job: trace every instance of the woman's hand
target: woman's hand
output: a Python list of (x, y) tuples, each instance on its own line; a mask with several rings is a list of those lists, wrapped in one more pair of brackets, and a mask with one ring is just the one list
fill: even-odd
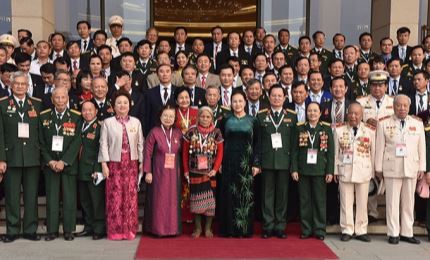
[(294, 181), (298, 182), (299, 180), (299, 176), (298, 172), (295, 172), (291, 173), (291, 176)]
[(211, 170), (208, 175), (210, 177), (212, 177), (216, 175), (216, 171), (215, 170)]
[(145, 177), (145, 181), (147, 184), (151, 184), (153, 179), (152, 173), (146, 173)]
[(254, 177), (261, 172), (261, 169), (257, 167), (252, 167), (252, 176)]
[(326, 183), (331, 183), (333, 179), (333, 174), (327, 174), (325, 178)]
[(102, 171), (103, 175), (107, 180), (109, 177), (109, 173), (110, 173), (109, 169), (107, 165), (107, 163), (103, 162), (102, 165)]

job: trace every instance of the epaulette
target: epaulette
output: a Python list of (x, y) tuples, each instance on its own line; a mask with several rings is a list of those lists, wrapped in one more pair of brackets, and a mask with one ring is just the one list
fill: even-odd
[(426, 131), (430, 131), (430, 125), (426, 125), (428, 126), (423, 129)]
[(378, 122), (379, 120), (379, 122), (387, 119), (391, 117), (392, 116), (384, 116), (386, 117), (379, 118)]
[(3, 96), (5, 97), (0, 98), (0, 101), (2, 101), (8, 98), (8, 96)]
[(78, 111), (74, 109), (70, 109), (71, 112), (77, 115), (81, 115), (81, 112)]
[(305, 122), (299, 122), (295, 125), (300, 126), (301, 126), (305, 124)]
[(403, 64), (401, 68), (402, 70), (407, 67), (409, 67), (409, 64)]
[(327, 122), (323, 121), (321, 121), (321, 123), (322, 125), (331, 126), (331, 124)]
[(30, 97), (30, 99), (38, 101), (38, 102), (42, 102), (43, 101), (39, 98), (34, 97)]
[(50, 112), (52, 109), (48, 108), (50, 109), (43, 110), (45, 111), (40, 112), (40, 115)]
[(367, 123), (366, 122), (365, 126), (370, 129), (375, 131), (376, 130), (376, 126), (375, 128), (374, 126)]
[(286, 111), (293, 114), (297, 114), (296, 111), (289, 109), (285, 109)]
[(422, 119), (420, 117), (413, 115), (411, 115), (411, 117), (417, 120), (422, 122)]
[(231, 108), (227, 106), (221, 106), (221, 108), (227, 110), (231, 110)]
[(258, 114), (263, 113), (265, 113), (269, 110), (266, 108), (261, 110), (260, 111), (259, 109)]

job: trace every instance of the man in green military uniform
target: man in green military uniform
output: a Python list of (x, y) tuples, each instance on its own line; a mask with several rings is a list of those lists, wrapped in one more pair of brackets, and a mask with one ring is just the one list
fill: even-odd
[(288, 190), (290, 163), (291, 145), (291, 141), (293, 129), (297, 121), (296, 113), (291, 110), (283, 110), (283, 104), (286, 98), (284, 89), (278, 83), (270, 87), (269, 94), (269, 99), (271, 108), (262, 110), (258, 113), (257, 118), (259, 123), (260, 131), (258, 146), (258, 152), (260, 150), (262, 175), (262, 196), (263, 238), (268, 238), (272, 235), (282, 238), (286, 238), (285, 230), (286, 226), (286, 219), (288, 196)]
[(292, 178), (298, 182), (300, 203), (301, 225), (301, 239), (309, 238), (313, 233), (317, 239), (323, 240), (326, 233), (326, 184), (332, 181), (334, 170), (334, 142), (331, 128), (329, 124), (319, 120), (321, 113), (318, 103), (312, 102), (307, 106), (307, 115), (308, 121), (302, 123), (298, 123), (292, 141), (292, 151), (291, 164)]
[(77, 157), (81, 143), (80, 135), (81, 131), (80, 112), (67, 108), (68, 100), (68, 90), (63, 87), (56, 87), (52, 94), (52, 101), (54, 105), (54, 109), (50, 109), (43, 111), (40, 115), (39, 128), (41, 129), (39, 137), (42, 157), (42, 164), (44, 168), (46, 192), (47, 204), (47, 234), (45, 241), (50, 241), (58, 237), (59, 221), (60, 187), (61, 187), (63, 198), (63, 225), (64, 239), (69, 241), (74, 239), (73, 232), (76, 226), (76, 178), (78, 167)]
[(322, 65), (321, 63), (320, 70), (325, 74), (327, 74), (328, 70), (328, 65), (332, 56), (332, 54), (329, 50), (325, 48), (325, 33), (321, 31), (316, 31), (312, 36), (312, 38), (314, 42), (314, 48), (310, 50), (312, 51), (309, 53), (316, 53), (320, 56), (322, 60)]
[(278, 31), (278, 39), (280, 43), (275, 47), (274, 52), (274, 53), (280, 51), (284, 52), (286, 59), (287, 64), (291, 65), (292, 66), (293, 65), (293, 61), (297, 59), (298, 54), (298, 50), (294, 47), (289, 44), (290, 38), (290, 32), (287, 28), (283, 28)]
[(138, 58), (136, 62), (136, 70), (140, 72), (144, 77), (146, 79), (149, 74), (154, 73), (156, 72), (157, 66), (157, 62), (153, 59), (151, 58), (152, 50), (152, 46), (150, 41), (146, 40), (142, 40), (137, 43), (136, 48), (135, 46), (138, 56)]
[(106, 232), (105, 215), (105, 182), (101, 182), (103, 179), (101, 173), (101, 165), (97, 160), (99, 148), (100, 131), (101, 126), (97, 118), (97, 105), (91, 101), (85, 101), (82, 105), (82, 110), (83, 124), (81, 134), (82, 143), (79, 155), (79, 162), (78, 185), (80, 201), (84, 213), (85, 225), (83, 231), (75, 234), (77, 237), (88, 236), (92, 236), (94, 240), (97, 240), (103, 238)]
[(38, 120), (41, 104), (40, 99), (32, 98), (27, 95), (28, 85), (28, 78), (27, 74), (18, 71), (11, 74), (11, 85), (12, 95), (8, 97), (3, 97), (0, 101), (0, 181), (3, 174), (5, 185), (6, 222), (7, 234), (4, 238), (4, 242), (13, 242), (18, 236), (21, 231), (20, 204), (21, 186), (22, 184), (24, 206), (23, 227), (23, 238), (31, 240), (40, 240), (40, 236), (36, 234), (38, 223), (37, 196), (40, 168), (39, 133), (39, 127)]

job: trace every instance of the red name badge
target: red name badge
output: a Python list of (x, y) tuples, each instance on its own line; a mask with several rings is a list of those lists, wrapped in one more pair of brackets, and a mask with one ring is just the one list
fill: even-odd
[(174, 169), (175, 163), (175, 154), (170, 153), (166, 153), (165, 156), (164, 168), (167, 169)]
[(198, 165), (197, 166), (198, 170), (207, 170), (208, 168), (208, 157), (205, 155), (198, 155), (197, 158)]
[(37, 117), (37, 112), (34, 110), (29, 110), (28, 113), (29, 117), (33, 118), (31, 117)]

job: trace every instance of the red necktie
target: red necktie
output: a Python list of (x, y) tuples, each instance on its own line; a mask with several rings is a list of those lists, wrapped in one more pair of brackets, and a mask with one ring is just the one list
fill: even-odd
[(75, 59), (73, 62), (73, 70), (77, 70), (78, 69), (77, 65), (77, 61)]
[(203, 88), (206, 88), (206, 77), (203, 75), (202, 74), (201, 80), (201, 84)]

